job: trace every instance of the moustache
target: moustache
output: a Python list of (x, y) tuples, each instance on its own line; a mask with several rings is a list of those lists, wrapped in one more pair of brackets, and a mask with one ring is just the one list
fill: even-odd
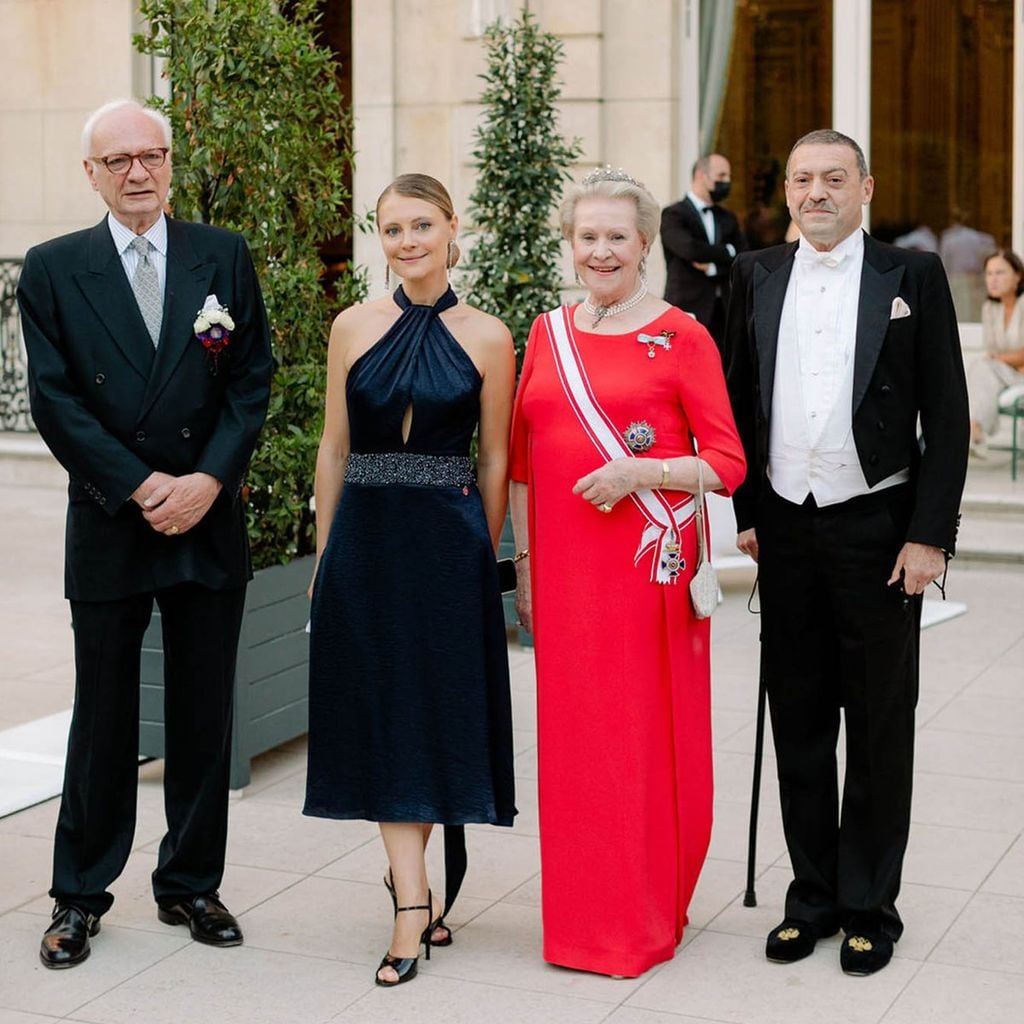
[(816, 211), (821, 211), (833, 213), (838, 213), (837, 209), (834, 204), (827, 200), (821, 201), (811, 201), (805, 202), (802, 206), (803, 212)]

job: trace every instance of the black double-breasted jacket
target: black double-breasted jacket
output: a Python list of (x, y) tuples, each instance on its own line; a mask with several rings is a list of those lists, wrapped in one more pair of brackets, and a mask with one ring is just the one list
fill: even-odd
[[(59, 237), (28, 251), (17, 291), (28, 358), (31, 412), (41, 435), (69, 475), (66, 551), (66, 597), (84, 601), (111, 600), (192, 580), (218, 590), (242, 585), (251, 575), (240, 487), (267, 410), (272, 369), (269, 329), (257, 278), (243, 238), (213, 227), (168, 218), (167, 267), (162, 327), (158, 346), (154, 349), (105, 219), (93, 228)], [(130, 496), (154, 470), (179, 475), (200, 471), (216, 477), (224, 487), (204, 518), (192, 529), (177, 537), (162, 536), (151, 528)], [(197, 337), (192, 324), (210, 295), (228, 308), (235, 325), (226, 348), (214, 359)]]

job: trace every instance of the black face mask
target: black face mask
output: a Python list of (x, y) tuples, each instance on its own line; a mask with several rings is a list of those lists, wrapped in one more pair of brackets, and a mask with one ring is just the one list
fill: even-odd
[(710, 192), (711, 201), (715, 203), (719, 203), (725, 200), (729, 195), (731, 188), (731, 181), (720, 181), (713, 182)]

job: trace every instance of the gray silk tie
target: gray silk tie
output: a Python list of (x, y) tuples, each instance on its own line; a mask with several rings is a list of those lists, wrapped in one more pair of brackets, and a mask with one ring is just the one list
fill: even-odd
[(158, 344), (162, 319), (162, 298), (158, 274), (155, 266), (150, 257), (150, 252), (153, 248), (149, 240), (142, 236), (137, 236), (130, 245), (138, 253), (138, 263), (131, 283), (138, 305), (154, 346)]

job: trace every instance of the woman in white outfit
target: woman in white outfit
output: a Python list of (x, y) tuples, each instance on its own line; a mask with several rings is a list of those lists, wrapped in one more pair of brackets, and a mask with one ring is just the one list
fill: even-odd
[(984, 268), (987, 298), (982, 310), (982, 337), (985, 354), (974, 361), (967, 372), (971, 419), (971, 453), (977, 457), (984, 457), (987, 437), (996, 431), (998, 420), (998, 404), (1000, 396), (1006, 389), (1015, 385), (1024, 385), (1024, 301), (1020, 298), (1024, 290), (1024, 264), (1014, 252), (1002, 248), (987, 259)]

